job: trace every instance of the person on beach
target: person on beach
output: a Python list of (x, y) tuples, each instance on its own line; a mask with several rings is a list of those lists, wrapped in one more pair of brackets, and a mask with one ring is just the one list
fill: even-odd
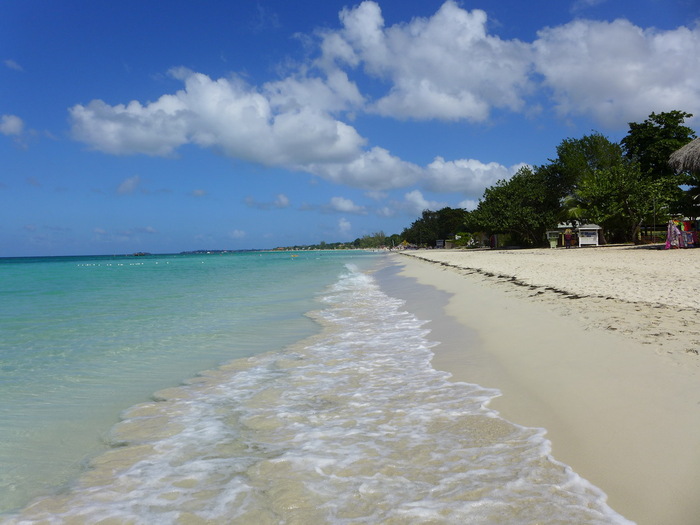
[(673, 220), (669, 220), (667, 228), (667, 236), (665, 245), (665, 249), (676, 249), (681, 247), (682, 240), (681, 233), (678, 227)]
[(565, 248), (570, 248), (572, 244), (572, 238), (573, 238), (571, 230), (567, 228), (564, 233), (564, 240)]

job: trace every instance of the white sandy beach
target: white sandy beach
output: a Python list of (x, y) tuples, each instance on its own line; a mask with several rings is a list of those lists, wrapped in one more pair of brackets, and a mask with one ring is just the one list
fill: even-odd
[(503, 394), (491, 406), (513, 422), (547, 429), (554, 456), (607, 493), (612, 508), (640, 524), (691, 524), (700, 522), (700, 328), (700, 281), (694, 276), (700, 262), (700, 250), (660, 250), (631, 247), (604, 247), (600, 248), (492, 251), (426, 250), (405, 253), (403, 275), (452, 294), (445, 312), (475, 332), (477, 354), (454, 340), (437, 348), (434, 366), (452, 372), (453, 378), (500, 389)]

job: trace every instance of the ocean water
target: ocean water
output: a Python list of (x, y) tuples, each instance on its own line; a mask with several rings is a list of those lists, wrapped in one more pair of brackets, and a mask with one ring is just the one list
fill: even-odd
[(520, 427), (500, 417), (486, 405), (499, 392), (474, 384), (451, 382), (447, 373), (434, 370), (430, 362), (437, 340), (403, 302), (384, 293), (375, 270), (395, 263), (387, 256), (357, 252), (305, 252), (293, 257), (288, 253), (0, 260), (0, 503), (2, 523), (238, 523), (242, 524), (311, 523), (629, 523), (606, 505), (604, 493), (552, 458), (544, 430)]

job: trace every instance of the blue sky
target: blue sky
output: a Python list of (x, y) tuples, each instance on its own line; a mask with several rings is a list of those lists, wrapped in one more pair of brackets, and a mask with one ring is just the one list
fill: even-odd
[[(700, 5), (694, 0), (579, 0), (563, 1), (477, 0), (473, 1), (393, 0), (354, 2), (330, 0), (162, 1), (148, 0), (6, 0), (0, 8), (0, 256), (179, 252), (198, 249), (245, 249), (352, 240), (373, 232), (399, 233), (427, 208), (474, 207), (486, 187), (511, 176), (520, 166), (545, 164), (563, 139), (580, 137), (596, 130), (617, 141), (626, 134), (629, 122), (642, 122), (650, 113), (677, 109), (700, 115)], [(697, 131), (699, 119), (687, 123)]]

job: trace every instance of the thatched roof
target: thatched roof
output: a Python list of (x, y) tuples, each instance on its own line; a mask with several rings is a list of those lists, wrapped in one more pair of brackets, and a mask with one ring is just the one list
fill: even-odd
[(678, 172), (689, 171), (700, 172), (700, 138), (697, 138), (692, 141), (670, 155), (669, 165)]

